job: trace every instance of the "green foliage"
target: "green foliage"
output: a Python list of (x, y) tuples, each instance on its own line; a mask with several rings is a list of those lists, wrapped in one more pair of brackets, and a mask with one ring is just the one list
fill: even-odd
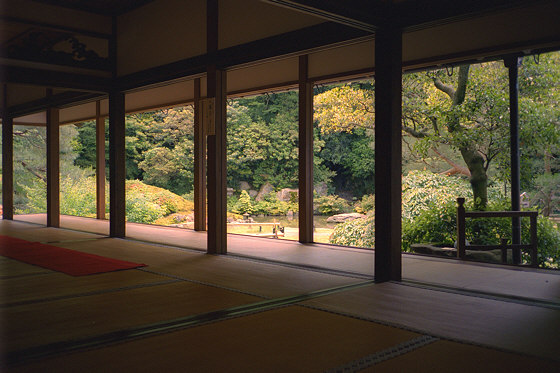
[(365, 218), (357, 219), (337, 225), (334, 230), (334, 231), (329, 240), (329, 243), (339, 245), (359, 247), (373, 248), (375, 243), (375, 220), (373, 216)]
[[(96, 217), (96, 180), (94, 176), (90, 176), (91, 172), (84, 170), (80, 174), (71, 176), (67, 175), (60, 178), (60, 213), (64, 215), (68, 215), (88, 217)], [(23, 209), (18, 209), (16, 213), (42, 213), (46, 212), (46, 183), (38, 179), (29, 185), (24, 186), (28, 201), (27, 208)], [(105, 194), (108, 196), (108, 189)]]
[(277, 197), (275, 193), (270, 193), (264, 197), (264, 200), (255, 202), (253, 208), (253, 214), (258, 215), (264, 215), (275, 216), (286, 215), (288, 211), (297, 212), (299, 207), (297, 201), (280, 201)]
[(557, 174), (545, 174), (537, 176), (534, 181), (535, 189), (533, 193), (531, 193), (531, 205), (540, 208), (544, 216), (548, 216), (555, 211), (560, 209), (560, 173)]
[(277, 188), (295, 187), (298, 182), (298, 152), (297, 148), (298, 134), (297, 105), (297, 92), (282, 93), (237, 100), (228, 106), (227, 142), (228, 184), (236, 188), (240, 181), (247, 181), (257, 189), (268, 181)]
[(148, 185), (136, 180), (136, 181), (126, 181), (126, 216), (128, 221), (140, 223), (152, 223), (163, 217), (176, 212), (191, 213), (194, 207), (193, 202), (187, 200), (165, 189)]
[(143, 223), (150, 224), (163, 217), (164, 215), (164, 208), (163, 208), (157, 204), (146, 199), (139, 195), (135, 196), (126, 198), (126, 217), (128, 222)]
[[(433, 205), (423, 211), (412, 221), (404, 220), (402, 228), (402, 251), (409, 251), (412, 243), (435, 243), (453, 247), (456, 240), (456, 204), (449, 202), (443, 205)], [(511, 243), (511, 218), (482, 218), (478, 219), (466, 218), (465, 223), (466, 240), (472, 244), (481, 245), (495, 245), (500, 244), (501, 238), (509, 239)], [(539, 217), (537, 223), (538, 247), (538, 256), (539, 266), (546, 268), (557, 268), (560, 264), (560, 232), (547, 217)], [(530, 243), (529, 219), (521, 219), (522, 243)], [(503, 203), (493, 203), (489, 204), (489, 210), (505, 210)]]
[(314, 212), (320, 215), (332, 215), (341, 213), (349, 211), (350, 207), (349, 203), (345, 200), (335, 195), (329, 195), (325, 196), (321, 196), (314, 198)]
[(250, 196), (246, 190), (242, 190), (241, 194), (240, 194), (239, 198), (231, 210), (233, 213), (242, 215), (245, 214), (251, 214), (253, 211), (253, 203)]
[(359, 213), (366, 214), (374, 211), (375, 209), (375, 196), (376, 195), (373, 194), (369, 195), (364, 195), (361, 200), (356, 203), (355, 203), (354, 207), (355, 211)]
[(472, 199), (472, 192), (468, 183), (466, 180), (458, 177), (441, 175), (426, 171), (412, 171), (402, 179), (402, 200), (403, 210), (402, 214), (404, 220), (411, 220), (417, 217), (423, 211), (427, 209), (432, 205), (441, 206), (449, 202), (455, 202), (457, 197), (463, 197), (467, 199)]

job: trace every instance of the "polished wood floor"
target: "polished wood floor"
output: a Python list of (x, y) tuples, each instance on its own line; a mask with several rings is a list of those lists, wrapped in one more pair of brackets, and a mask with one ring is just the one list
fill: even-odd
[(213, 256), (204, 254), (205, 233), (138, 225), (126, 226), (131, 239), (111, 239), (102, 234), (96, 220), (84, 219), (80, 230), (56, 229), (21, 221), (0, 221), (0, 234), (43, 242), (80, 251), (148, 264), (144, 268), (80, 277), (74, 277), (0, 257), (2, 370), (15, 372), (66, 371), (117, 372), (128, 371), (229, 372), (312, 371), (450, 372), (556, 372), (560, 371), (560, 277), (556, 272), (507, 268), (410, 256), (403, 257), (404, 282), (376, 284), (372, 281), (373, 253), (368, 251), (237, 236), (228, 237), (229, 256)]

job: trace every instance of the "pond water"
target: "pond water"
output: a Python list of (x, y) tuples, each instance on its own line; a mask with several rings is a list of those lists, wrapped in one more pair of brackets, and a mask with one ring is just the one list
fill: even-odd
[[(228, 224), (228, 233), (243, 234), (257, 236), (269, 236), (273, 234), (273, 223), (277, 223), (282, 227), (284, 227), (284, 236), (277, 237), (280, 239), (297, 240), (299, 239), (299, 221), (297, 217), (291, 218), (284, 216), (263, 216), (265, 217), (252, 216), (254, 223), (263, 223), (268, 225), (259, 226), (256, 224), (248, 226)], [(314, 218), (314, 242), (323, 243), (327, 244), (336, 224), (332, 223), (327, 223), (328, 216), (320, 216), (316, 215)]]

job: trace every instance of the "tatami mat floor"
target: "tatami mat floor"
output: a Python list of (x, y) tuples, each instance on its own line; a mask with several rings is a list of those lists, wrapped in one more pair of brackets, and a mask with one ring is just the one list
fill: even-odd
[[(62, 229), (47, 228), (22, 222), (0, 221), (0, 234), (44, 242), (84, 252), (148, 264), (144, 268), (79, 277), (74, 277), (0, 257), (2, 363), (6, 371), (22, 372), (53, 371), (111, 371), (206, 372), (335, 371), (432, 372), (465, 371), (498, 372), (515, 371), (560, 372), (560, 301), (560, 286), (554, 280), (558, 275), (545, 273), (547, 280), (535, 271), (512, 271), (517, 277), (505, 273), (488, 278), (499, 286), (477, 285), (491, 267), (471, 265), (477, 278), (468, 277), (467, 265), (451, 266), (449, 270), (462, 269), (456, 277), (463, 278), (465, 286), (458, 286), (438, 271), (439, 285), (413, 280), (401, 283), (373, 284), (370, 277), (353, 270), (318, 270), (316, 266), (300, 267), (232, 256), (210, 256), (201, 252)], [(411, 263), (410, 274), (445, 268), (446, 263), (421, 259)], [(519, 286), (514, 296), (500, 293), (500, 282), (522, 281)]]

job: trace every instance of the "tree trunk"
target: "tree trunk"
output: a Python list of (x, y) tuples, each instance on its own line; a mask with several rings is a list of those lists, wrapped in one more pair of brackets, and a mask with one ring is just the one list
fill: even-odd
[(474, 208), (477, 210), (483, 210), (486, 208), (488, 199), (487, 192), (487, 173), (484, 164), (484, 160), (480, 153), (474, 149), (462, 148), (460, 150), (463, 158), (471, 174), (470, 179), (470, 183), (472, 188), (474, 200)]
[[(459, 147), (462, 157), (466, 164), (470, 172), (470, 181), (473, 192), (474, 202), (474, 208), (478, 210), (483, 210), (486, 208), (488, 199), (487, 194), (488, 179), (483, 156), (470, 144), (464, 144)], [(452, 106), (457, 106), (462, 105), (465, 99), (470, 65), (464, 65), (459, 67), (457, 83), (457, 88), (455, 89), (448, 85), (444, 84), (438, 79), (434, 79), (434, 83), (437, 88), (448, 95), (452, 101)], [(447, 128), (450, 133), (464, 131), (460, 123), (460, 118), (455, 115), (448, 118)]]

